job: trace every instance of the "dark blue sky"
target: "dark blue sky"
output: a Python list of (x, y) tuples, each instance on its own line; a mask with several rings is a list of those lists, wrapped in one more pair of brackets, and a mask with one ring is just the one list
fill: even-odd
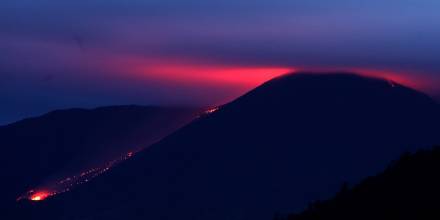
[(363, 1), (347, 0), (252, 0), (198, 1), (192, 0), (75, 0), (1, 0), (0, 5), (0, 99), (2, 106), (0, 113), (0, 124), (59, 108), (74, 107), (88, 107), (119, 104), (202, 105), (218, 104), (234, 97), (272, 77), (285, 72), (301, 69), (333, 70), (337, 69), (362, 71), (372, 75), (391, 78), (435, 96), (440, 93), (440, 2), (435, 0), (368, 0)]

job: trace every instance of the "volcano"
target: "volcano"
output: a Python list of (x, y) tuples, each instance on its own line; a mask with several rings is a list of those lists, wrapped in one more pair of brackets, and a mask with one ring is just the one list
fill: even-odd
[(270, 219), (278, 212), (285, 213), (301, 211), (311, 201), (329, 197), (339, 190), (342, 182), (356, 183), (366, 176), (373, 175), (384, 169), (388, 163), (404, 152), (410, 152), (440, 143), (440, 136), (437, 127), (440, 122), (440, 105), (426, 95), (391, 81), (364, 77), (347, 73), (329, 73), (323, 74), (297, 73), (276, 78), (262, 85), (230, 103), (222, 106), (215, 111), (196, 120), (93, 181), (67, 193), (34, 205), (20, 204), (16, 217), (26, 219), (180, 219), (191, 220), (250, 219), (265, 220)]

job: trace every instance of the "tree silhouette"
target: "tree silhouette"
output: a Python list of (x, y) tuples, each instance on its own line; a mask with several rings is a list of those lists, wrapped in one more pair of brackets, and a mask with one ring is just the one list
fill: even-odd
[(348, 188), (348, 184), (344, 183), (341, 188), (340, 192), (333, 198), (327, 201), (321, 201), (313, 204), (302, 213), (289, 215), (287, 220), (305, 220), (336, 219), (342, 220), (355, 219), (361, 220), (365, 219), (395, 219), (399, 220), (414, 219), (440, 219), (440, 203), (437, 202), (440, 197), (440, 176), (438, 172), (440, 169), (440, 146), (428, 151), (420, 151), (414, 154), (407, 153), (402, 155), (399, 160), (394, 162), (382, 173), (374, 177), (370, 177), (351, 189)]

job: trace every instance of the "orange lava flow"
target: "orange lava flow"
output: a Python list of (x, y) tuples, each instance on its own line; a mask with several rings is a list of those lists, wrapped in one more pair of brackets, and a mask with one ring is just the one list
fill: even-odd
[(38, 191), (36, 192), (31, 195), (30, 195), (29, 199), (32, 201), (40, 201), (44, 200), (52, 195), (52, 193), (45, 191)]
[(138, 152), (131, 151), (115, 159), (110, 161), (103, 165), (96, 167), (91, 168), (80, 173), (76, 175), (73, 175), (57, 181), (47, 184), (42, 188), (31, 190), (18, 197), (16, 201), (24, 200), (41, 201), (53, 196), (70, 191), (73, 188), (80, 185), (88, 182), (98, 176), (108, 171), (113, 167), (135, 155)]

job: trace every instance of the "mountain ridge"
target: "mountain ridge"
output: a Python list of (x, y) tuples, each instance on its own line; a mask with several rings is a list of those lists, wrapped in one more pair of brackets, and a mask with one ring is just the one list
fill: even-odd
[[(440, 122), (438, 104), (427, 96), (410, 89), (383, 81), (348, 75), (313, 75), (305, 74), (285, 76), (264, 84), (232, 102), (222, 106), (215, 112), (199, 119), (177, 131), (102, 177), (71, 192), (38, 205), (34, 215), (50, 219), (98, 218), (117, 219), (123, 217), (137, 219), (149, 218), (154, 219), (180, 218), (187, 219), (239, 219), (243, 218), (264, 219), (272, 217), (275, 212), (301, 210), (309, 201), (331, 196), (343, 181), (355, 182), (368, 175), (381, 171), (391, 159), (403, 152), (417, 150), (419, 145), (428, 147), (438, 142), (438, 133), (433, 130)], [(61, 214), (55, 210), (65, 210)]]
[(18, 197), (29, 190), (43, 187), (43, 190), (49, 190), (48, 187), (54, 187), (54, 183), (64, 178), (81, 173), (96, 166), (101, 166), (105, 163), (126, 154), (130, 151), (135, 151), (152, 144), (194, 118), (198, 113), (199, 109), (174, 108), (143, 106), (112, 106), (93, 109), (82, 109), (78, 108), (52, 111), (39, 117), (29, 118), (15, 123), (0, 127), (0, 142), (3, 152), (7, 156), (0, 161), (0, 167), (3, 177), (9, 181), (1, 182), (3, 199), (0, 204), (5, 207), (15, 204)]

